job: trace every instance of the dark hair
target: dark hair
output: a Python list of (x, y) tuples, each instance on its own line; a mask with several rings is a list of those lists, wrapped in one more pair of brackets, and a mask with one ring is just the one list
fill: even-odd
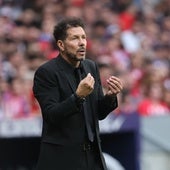
[(79, 26), (83, 28), (84, 30), (84, 24), (80, 18), (76, 18), (75, 17), (71, 18), (69, 18), (61, 19), (63, 20), (59, 21), (57, 25), (55, 25), (53, 35), (54, 36), (56, 43), (59, 40), (65, 40), (67, 36), (67, 30), (72, 27), (79, 27)]

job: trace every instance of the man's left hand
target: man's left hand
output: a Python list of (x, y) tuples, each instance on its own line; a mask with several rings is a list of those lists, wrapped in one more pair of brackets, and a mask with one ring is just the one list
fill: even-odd
[(120, 79), (114, 76), (111, 76), (108, 80), (107, 78), (108, 90), (106, 94), (109, 95), (116, 95), (122, 91), (123, 87), (123, 85)]

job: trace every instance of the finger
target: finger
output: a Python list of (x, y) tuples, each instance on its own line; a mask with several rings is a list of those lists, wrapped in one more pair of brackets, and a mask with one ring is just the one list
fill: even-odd
[(107, 83), (111, 86), (116, 89), (117, 88), (121, 90), (122, 88), (122, 87), (118, 82), (114, 81), (113, 81), (108, 80)]
[(91, 78), (91, 73), (88, 73), (86, 77), (89, 78)]
[(94, 88), (94, 82), (95, 84), (93, 77), (88, 83), (87, 81), (88, 85), (88, 88), (91, 90), (95, 89)]
[(94, 81), (84, 81), (83, 83), (86, 89), (91, 91), (92, 90), (94, 89)]
[(107, 81), (109, 84), (113, 84), (117, 86), (121, 91), (123, 88), (122, 81), (121, 83), (120, 79), (117, 78), (112, 76), (113, 77), (110, 77)]
[(108, 78), (110, 79), (108, 80), (111, 80), (119, 82), (121, 84), (123, 83), (121, 81), (118, 77), (112, 76)]
[(88, 73), (86, 77), (86, 79), (87, 83), (91, 86), (94, 86), (94, 77), (90, 74), (92, 73)]
[(114, 89), (118, 92), (121, 92), (122, 88), (121, 86), (117, 86), (117, 84), (114, 84), (109, 82), (108, 84), (110, 85), (108, 86)]
[(93, 87), (95, 82), (94, 78), (93, 77), (92, 75), (89, 82), (89, 85)]
[(118, 77), (114, 76), (110, 76), (111, 79), (116, 79), (114, 80), (120, 81), (120, 79)]
[(109, 95), (117, 95), (119, 92), (117, 90), (110, 88), (108, 92)]
[(111, 76), (109, 79), (113, 81), (114, 81), (118, 82), (122, 87), (122, 81), (118, 78), (114, 76)]
[[(108, 90), (107, 95), (113, 95), (113, 92), (110, 90)], [(115, 92), (114, 94), (116, 94)]]
[(121, 92), (122, 88), (121, 88), (115, 84), (114, 84), (110, 82), (108, 82), (109, 88), (112, 92), (116, 94)]

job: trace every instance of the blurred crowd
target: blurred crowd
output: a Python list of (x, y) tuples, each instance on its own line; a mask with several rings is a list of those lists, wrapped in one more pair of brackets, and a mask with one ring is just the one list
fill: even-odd
[(106, 80), (108, 76), (113, 75), (117, 76), (122, 79), (124, 86), (124, 90), (119, 96), (119, 107), (115, 112), (117, 114), (126, 113), (128, 114), (136, 112), (142, 116), (165, 115), (170, 114), (170, 1), (168, 0), (111, 0), (17, 0), (0, 0), (0, 120), (5, 119), (11, 119), (34, 116), (40, 116), (40, 109), (32, 93), (32, 85), (34, 72), (43, 63), (57, 56), (58, 52), (53, 37), (53, 27), (61, 18), (73, 16), (82, 18), (85, 22), (87, 35), (87, 58), (94, 60), (98, 63), (100, 71), (103, 88), (104, 92), (106, 89)]

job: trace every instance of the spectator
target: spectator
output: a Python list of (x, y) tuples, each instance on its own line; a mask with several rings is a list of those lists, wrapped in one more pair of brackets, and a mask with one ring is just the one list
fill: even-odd
[(27, 117), (30, 112), (30, 107), (24, 92), (22, 86), (23, 88), (23, 80), (22, 80), (18, 78), (14, 78), (11, 83), (10, 90), (5, 92), (4, 93), (2, 96), (2, 110), (5, 112), (4, 117), (8, 119), (13, 119), (23, 117)]
[(139, 104), (138, 110), (141, 115), (143, 116), (147, 116), (162, 115), (166, 115), (170, 113), (170, 111), (167, 104), (163, 101), (163, 88), (161, 83), (149, 83), (145, 90), (145, 96), (144, 98)]

